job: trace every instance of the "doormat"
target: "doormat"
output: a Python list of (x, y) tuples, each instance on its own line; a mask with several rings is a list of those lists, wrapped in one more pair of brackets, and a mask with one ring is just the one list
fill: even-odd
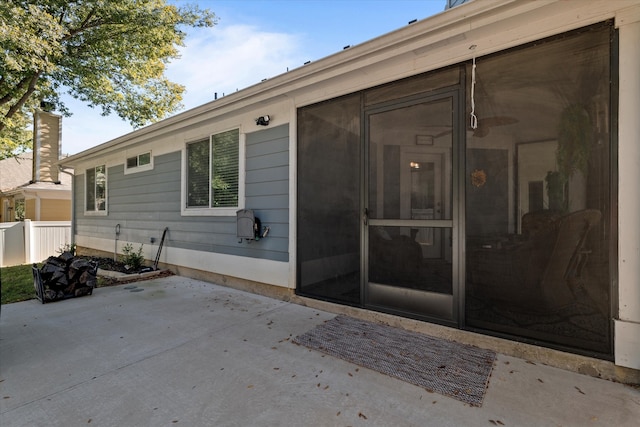
[(495, 352), (402, 329), (360, 320), (340, 315), (295, 338), (293, 342), (424, 388), (428, 391), (435, 392), (451, 397), (474, 406), (481, 406), (496, 356)]

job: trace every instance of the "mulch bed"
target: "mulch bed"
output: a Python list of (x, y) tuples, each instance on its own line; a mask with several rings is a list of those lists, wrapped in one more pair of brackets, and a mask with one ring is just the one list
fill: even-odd
[[(86, 256), (82, 256), (80, 257), (98, 264), (98, 268), (105, 270), (113, 271), (132, 274), (139, 273), (141, 269), (128, 269), (125, 264), (119, 261), (115, 261), (111, 258), (106, 257)], [(149, 268), (145, 266), (144, 268)]]
[(117, 278), (101, 276), (96, 287), (103, 287), (119, 285), (149, 280), (164, 277), (168, 277), (174, 275), (171, 271), (167, 270), (158, 271), (157, 274), (138, 276), (138, 274), (149, 271), (149, 267), (143, 266), (138, 269), (128, 269), (125, 264), (119, 261), (115, 261), (111, 258), (105, 257), (85, 256), (84, 258), (90, 261), (97, 262), (99, 269), (124, 273), (133, 275), (130, 279), (126, 278), (125, 276)]

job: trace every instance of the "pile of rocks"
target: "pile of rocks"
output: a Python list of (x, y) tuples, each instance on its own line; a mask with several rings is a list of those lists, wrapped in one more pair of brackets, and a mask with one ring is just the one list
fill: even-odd
[(41, 301), (46, 302), (92, 294), (93, 289), (97, 283), (97, 263), (86, 260), (82, 258), (76, 257), (70, 252), (65, 252), (57, 257), (49, 257), (38, 271), (34, 264), (34, 283), (37, 295)]

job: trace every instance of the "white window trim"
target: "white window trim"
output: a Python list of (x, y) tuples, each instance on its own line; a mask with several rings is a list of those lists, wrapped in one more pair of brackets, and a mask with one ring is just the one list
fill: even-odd
[[(83, 207), (85, 216), (108, 216), (108, 185), (109, 181), (108, 176), (108, 170), (107, 163), (104, 163), (105, 173), (105, 210), (103, 211), (96, 210), (90, 211), (86, 209), (87, 203), (87, 177), (86, 170), (90, 169), (92, 168), (84, 168), (84, 184)], [(91, 167), (95, 170), (96, 167), (101, 165)]]
[[(181, 216), (236, 216), (237, 210), (244, 209), (245, 203), (245, 135), (242, 131), (241, 126), (235, 126), (218, 132), (214, 132), (207, 136), (191, 139), (184, 142), (181, 155)], [(239, 176), (238, 187), (238, 207), (207, 208), (191, 207), (187, 209), (187, 145), (208, 138), (210, 142), (212, 136), (221, 133), (238, 128), (239, 134), (239, 159), (238, 172)]]
[[(154, 159), (153, 154), (151, 150), (139, 153), (135, 155), (125, 155), (124, 166), (124, 174), (126, 175), (146, 171), (153, 170), (154, 166)], [(145, 154), (149, 154), (150, 158), (150, 163), (142, 166), (138, 166), (129, 168), (127, 165), (127, 159), (134, 157), (139, 158), (140, 156)]]

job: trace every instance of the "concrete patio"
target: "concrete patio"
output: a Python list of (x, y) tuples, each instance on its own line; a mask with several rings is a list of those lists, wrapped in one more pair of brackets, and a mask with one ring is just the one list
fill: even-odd
[(95, 289), (93, 295), (44, 305), (35, 300), (3, 306), (0, 318), (0, 426), (13, 426), (335, 426), (636, 426), (640, 417), (640, 391), (624, 385), (499, 354), (482, 407), (478, 408), (291, 343), (292, 338), (335, 316), (327, 312), (175, 275), (129, 285)]

